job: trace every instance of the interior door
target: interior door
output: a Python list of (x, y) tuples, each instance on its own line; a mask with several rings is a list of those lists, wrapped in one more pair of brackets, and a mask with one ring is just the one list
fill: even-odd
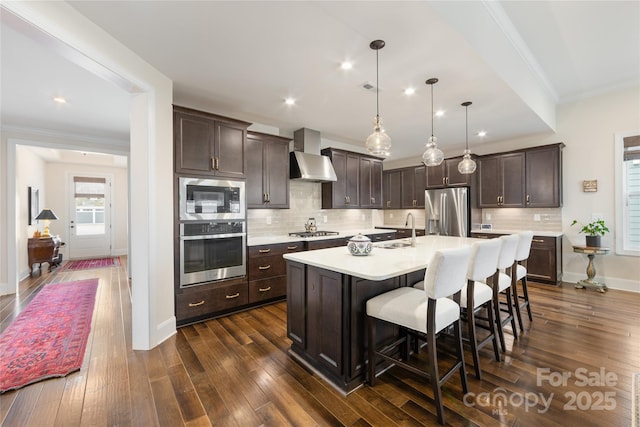
[(86, 258), (107, 256), (111, 256), (111, 178), (106, 176), (83, 176), (73, 175), (70, 180), (69, 237), (68, 247), (70, 259)]

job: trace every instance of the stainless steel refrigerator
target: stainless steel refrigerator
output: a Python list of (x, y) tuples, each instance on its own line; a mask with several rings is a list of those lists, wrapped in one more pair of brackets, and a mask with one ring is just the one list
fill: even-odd
[(425, 218), (426, 222), (425, 227), (426, 234), (452, 236), (469, 236), (471, 222), (471, 208), (470, 191), (469, 187), (458, 187), (456, 188), (430, 189), (425, 191)]

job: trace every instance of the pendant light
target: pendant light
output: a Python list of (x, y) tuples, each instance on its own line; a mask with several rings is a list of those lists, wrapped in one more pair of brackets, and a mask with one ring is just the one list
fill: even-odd
[(370, 43), (370, 48), (376, 51), (376, 116), (374, 120), (374, 127), (373, 132), (366, 140), (365, 146), (370, 154), (382, 157), (388, 157), (390, 153), (391, 143), (391, 139), (382, 126), (382, 121), (379, 114), (379, 102), (378, 63), (378, 51), (385, 46), (385, 42), (382, 40), (375, 40)]
[(465, 128), (466, 148), (464, 152), (463, 159), (459, 162), (458, 167), (459, 173), (464, 174), (471, 174), (475, 172), (476, 168), (476, 163), (471, 157), (468, 142), (468, 107), (473, 103), (469, 101), (460, 104), (465, 107), (465, 116), (466, 124)]
[(437, 148), (437, 140), (433, 132), (433, 118), (434, 114), (433, 109), (433, 85), (438, 82), (438, 78), (431, 78), (426, 81), (426, 84), (431, 86), (431, 135), (426, 145), (426, 149), (422, 156), (423, 162), (426, 166), (437, 166), (441, 164), (444, 159), (444, 154), (441, 150)]

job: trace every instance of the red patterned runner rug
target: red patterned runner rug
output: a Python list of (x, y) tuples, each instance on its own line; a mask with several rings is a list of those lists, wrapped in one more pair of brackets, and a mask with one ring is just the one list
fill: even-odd
[(89, 269), (93, 269), (111, 267), (120, 265), (120, 257), (110, 257), (106, 258), (101, 258), (67, 261), (59, 271), (66, 271), (70, 270), (73, 271)]
[(46, 285), (0, 336), (0, 394), (44, 379), (63, 376), (80, 369), (91, 326), (98, 278)]

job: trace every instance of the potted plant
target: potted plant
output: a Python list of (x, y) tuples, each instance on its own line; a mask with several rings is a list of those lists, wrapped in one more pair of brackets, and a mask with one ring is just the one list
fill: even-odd
[(603, 219), (598, 219), (586, 224), (582, 224), (575, 220), (572, 222), (571, 226), (577, 224), (581, 226), (579, 233), (586, 233), (586, 245), (590, 247), (601, 247), (601, 237), (607, 232), (609, 232), (609, 230), (605, 223)]

